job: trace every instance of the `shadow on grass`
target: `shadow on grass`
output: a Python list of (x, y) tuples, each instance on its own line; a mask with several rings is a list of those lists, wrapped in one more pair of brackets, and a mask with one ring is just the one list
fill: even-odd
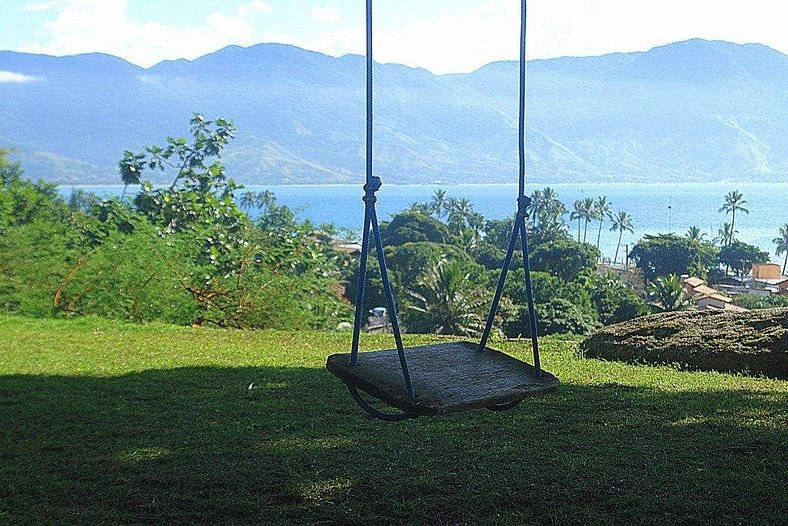
[(369, 420), (352, 403), (342, 385), (325, 371), (305, 368), (194, 368), (137, 372), (118, 377), (0, 376), (0, 522), (342, 522), (617, 522), (716, 522), (778, 523), (788, 516), (786, 485), (788, 478), (788, 412), (784, 395), (743, 391), (703, 392), (667, 392), (610, 384), (593, 387), (565, 385), (556, 393), (502, 413), (482, 412), (389, 424)]

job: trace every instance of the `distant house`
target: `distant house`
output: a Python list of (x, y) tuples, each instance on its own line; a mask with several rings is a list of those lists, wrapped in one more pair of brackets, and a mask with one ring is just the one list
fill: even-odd
[(719, 293), (716, 289), (709, 287), (701, 278), (685, 276), (682, 279), (682, 284), (687, 292), (693, 299), (696, 303), (696, 308), (700, 311), (718, 311), (722, 310), (729, 311), (744, 311), (749, 310), (733, 304), (730, 297)]
[(696, 297), (695, 300), (700, 311), (712, 311), (725, 310), (735, 312), (747, 311), (747, 309), (733, 304), (733, 300), (728, 297), (721, 294), (703, 294), (703, 295)]
[(754, 280), (772, 280), (781, 278), (781, 268), (779, 264), (773, 263), (754, 263), (752, 266), (752, 276)]
[(701, 278), (685, 276), (686, 277), (682, 277), (682, 283), (686, 291), (689, 295), (693, 295), (695, 292), (695, 288), (700, 286), (704, 286), (705, 282)]
[(330, 243), (333, 249), (350, 255), (356, 257), (360, 255), (362, 248), (361, 244), (353, 241), (332, 239)]
[(755, 281), (767, 291), (771, 293), (784, 294), (788, 294), (788, 277), (782, 277), (771, 279), (756, 279)]
[(752, 286), (753, 282), (753, 278), (750, 276), (738, 276), (728, 275), (718, 280), (717, 284), (735, 287), (748, 288)]

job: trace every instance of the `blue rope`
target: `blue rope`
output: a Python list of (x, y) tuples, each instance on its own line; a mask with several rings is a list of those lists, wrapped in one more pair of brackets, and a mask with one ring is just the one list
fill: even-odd
[(538, 343), (537, 328), (537, 320), (534, 302), (533, 291), (530, 268), (529, 253), (525, 224), (525, 218), (523, 218), (523, 223), (521, 227), (521, 241), (523, 249), (523, 260), (526, 292), (529, 315), (529, 321), (534, 361), (534, 365), (536, 372), (536, 376), (541, 376), (541, 370)]
[(367, 0), (366, 5), (366, 185), (370, 184), (373, 173), (373, 68), (372, 25), (372, 0)]
[(399, 359), (408, 395), (412, 400), (415, 395), (403, 346), (392, 288), (387, 273), (387, 268), (385, 260), (384, 249), (381, 238), (376, 215), (373, 208), (372, 221), (372, 225), (376, 246), (376, 250), (385, 294)]
[[(358, 356), (360, 332), (362, 323), (367, 271), (367, 263), (369, 248), (369, 229), (371, 213), (374, 213), (374, 206), (367, 203), (365, 207), (364, 224), (362, 238), (362, 246), (357, 284), (356, 303), (353, 338), (351, 348), (350, 365), (355, 367), (358, 363)], [(364, 199), (366, 200), (366, 194)]]
[[(375, 206), (377, 199), (375, 195), (382, 185), (381, 180), (372, 174), (373, 103), (372, 14), (372, 0), (367, 0), (366, 41), (367, 45), (366, 68), (367, 77), (366, 134), (366, 182), (364, 186), (365, 194), (363, 198), (365, 206), (364, 228), (362, 238), (362, 247), (357, 289), (354, 328), (350, 359), (350, 366), (358, 365), (358, 356), (360, 333), (364, 311), (363, 306), (366, 286), (367, 264), (370, 246), (369, 240), (370, 226), (373, 236), (382, 280), (399, 359), (408, 396), (413, 399), (415, 395), (403, 346), (392, 287), (388, 275), (384, 251)], [(359, 402), (360, 397), (354, 396), (355, 401)]]
[(531, 203), (531, 199), (525, 195), (525, 172), (526, 168), (525, 147), (525, 118), (526, 62), (526, 0), (521, 0), (521, 18), (519, 72), (519, 126), (518, 135), (519, 177), (518, 208), (509, 244), (493, 300), (482, 337), (479, 346), (479, 351), (484, 351), (489, 337), (510, 266), (513, 253), (519, 232), (522, 247), (525, 281), (525, 286), (529, 312), (529, 321), (535, 368), (537, 376), (541, 375), (537, 333), (537, 321), (533, 295), (526, 227), (525, 220), (528, 216), (527, 210)]
[(481, 340), (479, 347), (479, 351), (484, 351), (491, 331), (507, 275), (516, 243), (518, 231), (520, 227), (521, 223), (518, 218), (516, 218), (504, 261), (498, 283)]
[(418, 415), (404, 412), (394, 413), (384, 412), (377, 409), (368, 403), (360, 394), (357, 389), (348, 385), (347, 387), (353, 400), (370, 416), (379, 420), (391, 422), (397, 422), (410, 419), (414, 419), (418, 417)]

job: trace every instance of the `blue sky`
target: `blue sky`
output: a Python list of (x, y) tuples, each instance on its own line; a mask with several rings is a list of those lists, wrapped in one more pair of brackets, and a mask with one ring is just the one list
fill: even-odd
[[(0, 49), (62, 55), (97, 51), (113, 54), (146, 67), (165, 59), (184, 58), (192, 59), (231, 44), (246, 46), (262, 42), (284, 42), (333, 55), (363, 52), (364, 0), (0, 0)], [(655, 46), (695, 37), (727, 40), (739, 43), (758, 42), (788, 53), (788, 31), (784, 30), (782, 0), (529, 0), (528, 58), (596, 55), (613, 52), (646, 50)], [(375, 59), (384, 62), (396, 62), (429, 69), (438, 73), (470, 71), (493, 61), (517, 58), (519, 0), (375, 0)]]

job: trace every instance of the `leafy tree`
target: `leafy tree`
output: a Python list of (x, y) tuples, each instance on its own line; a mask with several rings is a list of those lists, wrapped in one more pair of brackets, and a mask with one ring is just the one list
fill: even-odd
[(611, 203), (608, 201), (606, 196), (600, 196), (594, 201), (593, 210), (594, 217), (599, 221), (598, 233), (596, 247), (599, 252), (601, 258), (600, 244), (602, 227), (605, 220), (612, 218), (612, 212), (613, 212)]
[[(562, 334), (589, 334), (598, 328), (599, 324), (589, 314), (585, 313), (575, 304), (565, 298), (554, 298), (544, 303), (540, 303), (535, 306), (537, 314), (537, 335)], [(503, 323), (502, 328), (505, 334), (510, 337), (530, 337), (530, 324), (528, 318), (528, 311), (526, 306), (518, 306), (516, 316), (507, 318)]]
[(469, 239), (469, 242), (465, 244), (469, 249), (474, 250), (478, 247), (481, 242), (483, 235), (485, 223), (486, 221), (483, 215), (477, 212), (472, 212), (467, 219), (467, 226), (464, 233)]
[(381, 224), (381, 235), (385, 245), (401, 245), (409, 242), (428, 241), (438, 243), (450, 243), (455, 240), (446, 225), (427, 215), (413, 212), (402, 212), (394, 216), (389, 222)]
[[(748, 203), (744, 198), (743, 194), (737, 190), (733, 190), (726, 195), (724, 204), (719, 208), (718, 212), (723, 212), (727, 215), (729, 212), (731, 215), (731, 225), (730, 229), (731, 233), (735, 232), (735, 228), (736, 212), (738, 211), (749, 214), (749, 210), (744, 206)], [(726, 245), (730, 244), (733, 238), (732, 235), (728, 237), (728, 241)]]
[(4, 229), (12, 226), (32, 223), (37, 220), (52, 221), (65, 221), (70, 217), (71, 213), (65, 202), (59, 194), (55, 185), (43, 181), (33, 182), (23, 179), (23, 170), (18, 162), (9, 162), (7, 158), (8, 150), (0, 149), (0, 235)]
[[(488, 269), (499, 269), (503, 266), (503, 262), (505, 258), (505, 254), (504, 250), (499, 248), (486, 240), (482, 240), (473, 252), (474, 260)], [(517, 266), (517, 262), (513, 258), (512, 265), (513, 268)]]
[(288, 207), (277, 207), (271, 192), (245, 196), (248, 202), (264, 209), (256, 228), (238, 206), (234, 194), (239, 187), (228, 177), (220, 160), (222, 150), (233, 137), (235, 130), (231, 122), (224, 119), (208, 120), (196, 113), (190, 122), (190, 139), (168, 137), (166, 147), (150, 146), (141, 154), (126, 152), (119, 164), (122, 178), (141, 173), (146, 169), (159, 170), (172, 174), (170, 187), (157, 189), (147, 181), (142, 182), (142, 189), (133, 202), (136, 210), (157, 228), (157, 233), (179, 248), (179, 260), (170, 269), (198, 306), (196, 321), (236, 327), (266, 327), (274, 321), (296, 327), (312, 327), (330, 325), (348, 310), (339, 300), (337, 256), (316, 237), (310, 223), (297, 223)]
[(617, 323), (638, 317), (649, 313), (650, 311), (644, 300), (631, 288), (623, 284), (619, 278), (612, 272), (608, 272), (600, 274), (592, 272), (586, 272), (578, 278), (582, 281), (584, 289), (589, 291), (600, 321), (605, 325)]
[(569, 239), (567, 226), (560, 215), (545, 214), (538, 223), (536, 227), (532, 228), (529, 234), (529, 238), (535, 244), (540, 244)]
[(776, 245), (776, 255), (785, 254), (784, 262), (782, 269), (782, 274), (785, 275), (787, 270), (786, 268), (788, 265), (788, 223), (781, 225), (778, 236), (771, 241)]
[(594, 270), (599, 256), (598, 250), (592, 245), (585, 243), (579, 243), (573, 240), (561, 240), (538, 245), (531, 255), (531, 265), (534, 270), (547, 272), (568, 282), (573, 280), (585, 269)]
[(555, 191), (551, 187), (547, 187), (542, 190), (535, 190), (531, 197), (532, 201), (529, 210), (532, 220), (531, 236), (534, 241), (539, 243), (552, 241), (567, 238), (567, 227), (563, 219), (564, 214), (567, 212), (565, 205), (559, 200)]
[(37, 217), (31, 221), (7, 227), (0, 237), (0, 311), (15, 312), (26, 316), (49, 317), (56, 313), (52, 300), (59, 285), (68, 273), (69, 267), (79, 260), (82, 250), (82, 239), (78, 232), (66, 221)]
[(769, 257), (769, 253), (761, 250), (757, 247), (739, 241), (735, 241), (720, 249), (719, 254), (719, 261), (723, 264), (732, 269), (740, 276), (744, 276), (751, 270), (753, 263), (764, 263), (768, 261)]
[(195, 114), (190, 121), (191, 142), (184, 138), (167, 137), (167, 147), (150, 146), (137, 155), (127, 150), (119, 163), (121, 178), (124, 182), (135, 177), (140, 181), (140, 175), (146, 168), (170, 173), (173, 177), (169, 188), (155, 189), (151, 183), (143, 182), (141, 191), (134, 200), (135, 208), (165, 232), (189, 232), (201, 245), (195, 257), (214, 266), (218, 274), (228, 275), (237, 270), (237, 264), (249, 244), (244, 233), (248, 226), (247, 219), (236, 203), (233, 192), (239, 187), (228, 177), (220, 161), (221, 151), (234, 136), (235, 128), (231, 122), (220, 118), (215, 121), (206, 120), (201, 114)]
[[(589, 287), (584, 283), (574, 281), (568, 283), (560, 278), (544, 272), (534, 271), (531, 276), (538, 319), (546, 318), (546, 314), (542, 312), (546, 305), (556, 305), (555, 301), (559, 299), (561, 304), (568, 304), (572, 305), (570, 319), (580, 320), (576, 322), (586, 328), (581, 333), (598, 326), (598, 316), (591, 296)], [(503, 330), (509, 336), (517, 336), (522, 333), (529, 335), (527, 312), (527, 300), (525, 292), (524, 272), (521, 268), (512, 271), (505, 285), (504, 296), (510, 298), (516, 312), (512, 317), (504, 320)], [(572, 332), (567, 329), (548, 328), (557, 324), (544, 323), (539, 322), (539, 334), (546, 334), (554, 332)], [(556, 319), (563, 317), (552, 315)], [(491, 281), (490, 288), (495, 287)]]
[(666, 312), (684, 310), (688, 309), (692, 304), (692, 299), (688, 296), (679, 276), (673, 274), (665, 276), (660, 276), (648, 286), (647, 291), (650, 302), (661, 311)]
[(612, 224), (610, 230), (619, 232), (617, 244), (614, 256), (613, 264), (616, 264), (618, 254), (623, 234), (626, 231), (634, 234), (634, 227), (632, 223), (632, 219), (626, 211), (619, 211), (616, 215), (612, 217)]
[(514, 225), (514, 216), (499, 220), (487, 220), (484, 228), (485, 236), (485, 240), (497, 248), (501, 250), (505, 251), (508, 246), (509, 241)]
[(647, 235), (634, 246), (630, 253), (630, 257), (641, 270), (645, 279), (649, 282), (654, 281), (657, 277), (672, 274), (687, 274), (705, 277), (709, 269), (714, 268), (718, 265), (717, 250), (713, 245), (704, 241), (699, 242), (674, 234), (660, 234), (658, 235)]
[(530, 198), (531, 202), (529, 206), (528, 213), (531, 219), (532, 223), (532, 228), (536, 226), (537, 219), (541, 210), (543, 206), (543, 194), (542, 190), (536, 189), (532, 192)]
[(73, 211), (80, 211), (86, 213), (92, 212), (101, 203), (101, 199), (94, 193), (81, 189), (73, 189), (69, 197), (68, 206)]

